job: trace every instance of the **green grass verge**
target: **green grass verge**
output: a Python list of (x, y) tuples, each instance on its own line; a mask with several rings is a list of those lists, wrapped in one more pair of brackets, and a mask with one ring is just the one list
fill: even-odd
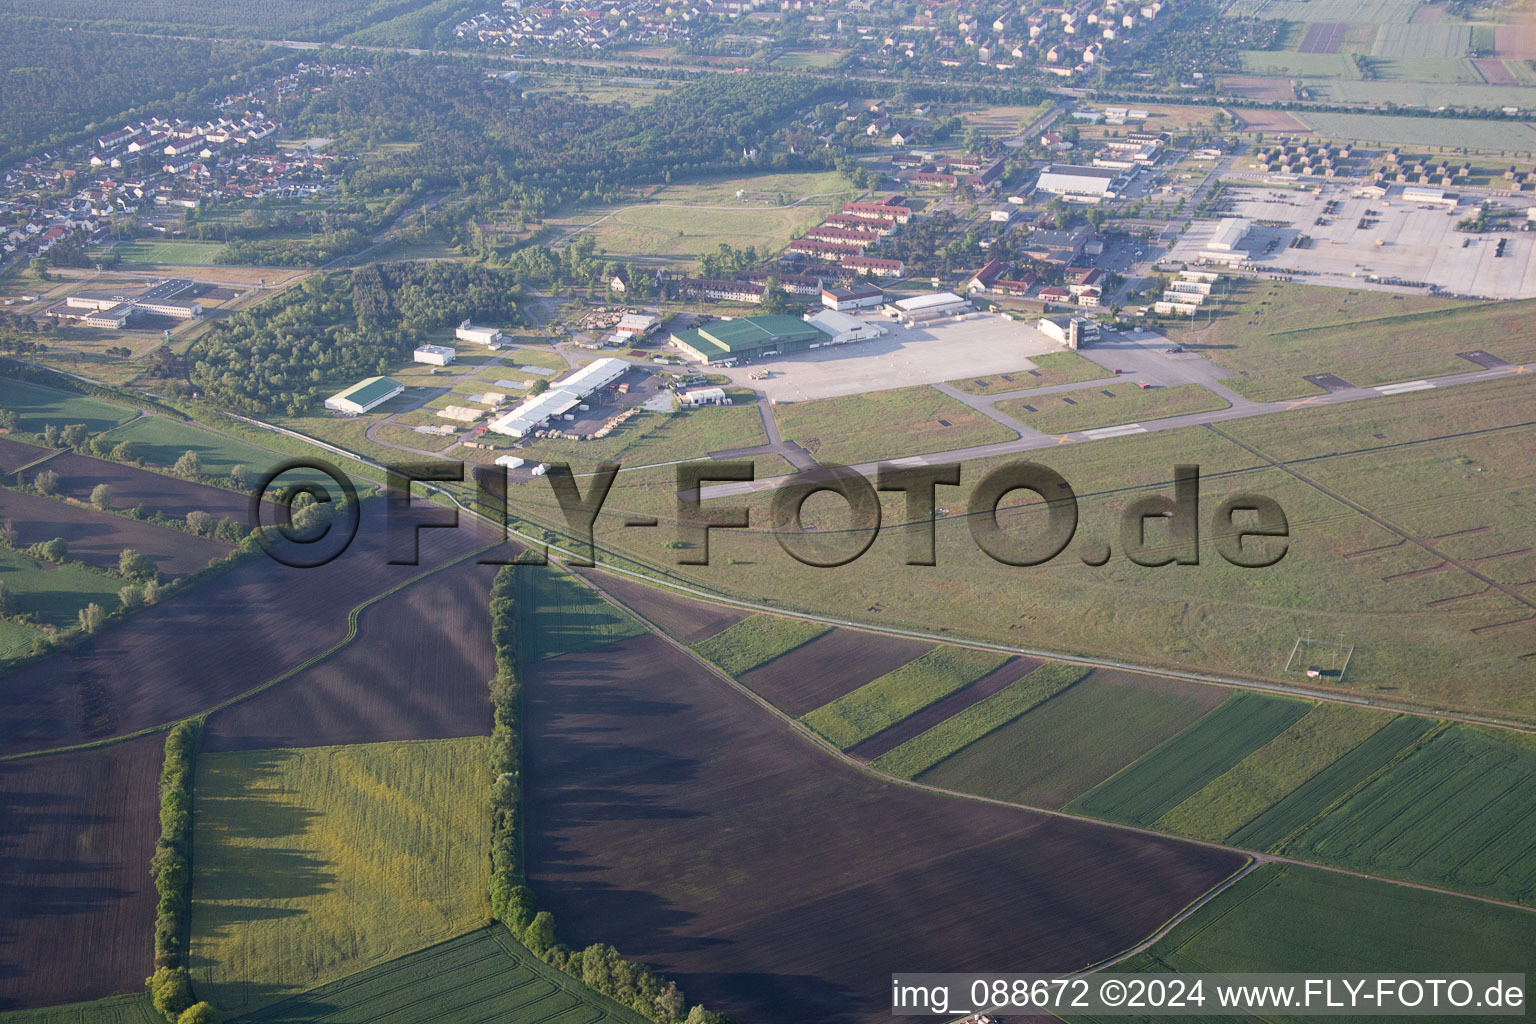
[(164, 1017), (156, 1013), (145, 994), (134, 993), (85, 1002), (0, 1013), (0, 1024), (164, 1024)]
[(196, 782), (190, 966), (198, 992), (232, 1017), (482, 925), (488, 917), (488, 738), (461, 739), (202, 754)]
[(1089, 671), (1080, 667), (1059, 663), (1047, 663), (994, 694), (941, 722), (876, 759), (873, 763), (875, 768), (911, 780), (948, 757), (1030, 711), (1082, 679)]
[(0, 407), (17, 413), (19, 430), (40, 435), (48, 424), (63, 425), (83, 422), (91, 434), (100, 433), (126, 421), (136, 414), (135, 410), (88, 397), (5, 377), (0, 377)]
[(1218, 708), (1069, 805), (1068, 810), (1143, 827), (1152, 827), (1164, 814), (1290, 726), (1309, 710), (1308, 703), (1241, 692), (1224, 701)]
[(1468, 727), (1453, 725), (1391, 765), (1286, 845), (1285, 852), (1301, 858), (1527, 904), (1536, 904), (1536, 833), (1529, 824), (1536, 819), (1536, 751)]
[(1320, 703), (1289, 728), (1162, 816), (1155, 826), (1161, 830), (1212, 840), (1224, 839), (1385, 726), (1394, 717), (1391, 713), (1365, 710), (1345, 705)]
[(1199, 718), (1220, 700), (1220, 691), (1142, 677), (1120, 677), (1097, 671), (1019, 718), (945, 758), (920, 776), (918, 780), (947, 788), (1037, 806), (1057, 808), (1085, 792)]
[(1228, 408), (1230, 403), (1200, 385), (1190, 384), (1142, 389), (1135, 382), (1126, 381), (1103, 388), (1090, 388), (1036, 397), (1012, 399), (998, 403), (996, 408), (1033, 428), (1048, 433), (1061, 433)]
[(1223, 301), (1215, 323), (1196, 330), (1170, 324), (1170, 335), (1238, 375), (1223, 382), (1245, 397), (1264, 402), (1322, 393), (1322, 389), (1302, 377), (1331, 372), (1356, 385), (1367, 386), (1463, 371), (1472, 366), (1455, 353), (1482, 348), (1513, 363), (1536, 359), (1536, 339), (1509, 327), (1536, 308), (1536, 301), (1472, 304), (1441, 298), (1252, 280), (1240, 283)]
[(694, 646), (694, 650), (732, 676), (738, 677), (779, 657), (829, 632), (831, 627), (805, 621), (769, 615), (753, 615)]
[(941, 646), (803, 716), (801, 720), (837, 746), (845, 750), (906, 718), (921, 709), (996, 669), (1008, 660), (1006, 655)]
[(774, 406), (774, 412), (783, 438), (798, 442), (822, 463), (853, 464), (1015, 439), (1017, 433), (930, 386), (913, 387)]
[(42, 623), (66, 629), (78, 625), (77, 612), (94, 601), (109, 613), (120, 607), (118, 592), (129, 581), (75, 564), (57, 565), (35, 559), (15, 549), (0, 547), (0, 582), (4, 583), (15, 613), (32, 612)]
[(1030, 357), (1035, 369), (1012, 371), (1006, 374), (993, 374), (950, 381), (950, 385), (968, 394), (982, 396), (1110, 377), (1111, 372), (1070, 350)]
[(530, 565), (517, 568), (518, 588), (517, 607), (520, 618), (521, 656), (529, 662), (588, 649), (647, 632), (639, 622), (607, 602), (564, 570), (552, 567)]
[(1381, 769), (1403, 748), (1419, 739), (1435, 725), (1430, 719), (1401, 715), (1226, 837), (1229, 843), (1251, 849), (1273, 850), (1323, 812), (1336, 801)]
[(493, 1020), (501, 1024), (640, 1024), (648, 1020), (539, 960), (496, 924), (384, 963), (285, 1000), (242, 1018), (242, 1024), (302, 1024), (318, 1020), (402, 1024), (434, 1024), (446, 1020)]

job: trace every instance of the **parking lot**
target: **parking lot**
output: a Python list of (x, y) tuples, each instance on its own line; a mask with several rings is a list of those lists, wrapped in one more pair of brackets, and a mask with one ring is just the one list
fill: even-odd
[[(1030, 325), (993, 314), (974, 314), (969, 318), (910, 328), (876, 313), (865, 318), (886, 328), (888, 333), (880, 339), (785, 355), (722, 371), (736, 384), (757, 389), (774, 401), (803, 401), (1034, 368), (1028, 357), (1062, 349)], [(751, 380), (752, 372), (769, 370), (767, 379)]]
[[(1466, 195), (1458, 208), (1404, 201), (1396, 190), (1382, 200), (1354, 195), (1355, 186), (1324, 186), (1321, 193), (1254, 187), (1230, 189), (1224, 215), (1276, 223), (1284, 226), (1255, 226), (1245, 246), (1253, 252), (1255, 265), (1261, 270), (1299, 274), (1320, 284), (1372, 287), (1371, 278), (1432, 284), (1451, 294), (1503, 299), (1536, 296), (1536, 233), (1514, 230), (1476, 234), (1454, 230), (1458, 221), (1474, 215), (1481, 193)], [(1172, 259), (1194, 263), (1216, 226), (1216, 221), (1197, 221), (1168, 255)], [(1291, 245), (1298, 235), (1308, 236), (1311, 244), (1301, 247)], [(1522, 214), (1510, 220), (1511, 227), (1525, 222)], [(1505, 242), (1503, 255), (1495, 255), (1500, 239)]]

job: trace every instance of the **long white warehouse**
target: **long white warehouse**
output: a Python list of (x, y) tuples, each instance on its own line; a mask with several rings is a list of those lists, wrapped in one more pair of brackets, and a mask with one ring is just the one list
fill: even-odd
[(621, 359), (603, 358), (583, 367), (567, 378), (554, 384), (544, 393), (529, 398), (490, 423), (488, 429), (494, 432), (514, 437), (522, 437), (547, 425), (551, 420), (572, 410), (586, 397), (622, 377), (630, 368), (630, 364)]

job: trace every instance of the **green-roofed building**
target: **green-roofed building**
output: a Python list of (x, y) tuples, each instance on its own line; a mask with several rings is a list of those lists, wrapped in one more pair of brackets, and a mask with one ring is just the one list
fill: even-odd
[(711, 323), (701, 327), (671, 334), (671, 341), (690, 357), (706, 364), (715, 364), (754, 359), (787, 352), (817, 348), (831, 340), (827, 334), (805, 321), (791, 315), (765, 315), (738, 318)]
[(324, 403), (325, 408), (353, 415), (365, 413), (404, 391), (403, 385), (388, 377), (370, 377), (326, 399)]

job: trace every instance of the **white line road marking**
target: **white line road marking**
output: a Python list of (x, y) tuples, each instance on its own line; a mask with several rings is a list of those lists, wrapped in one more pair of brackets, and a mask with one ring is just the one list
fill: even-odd
[(1420, 380), (1380, 386), (1374, 389), (1384, 395), (1392, 395), (1435, 388), (1436, 385), (1425, 380)]
[(884, 460), (888, 465), (897, 466), (919, 466), (928, 464), (925, 456), (913, 456), (889, 460)]
[(1118, 426), (1084, 431), (1084, 436), (1090, 439), (1098, 440), (1147, 432), (1147, 428), (1139, 424), (1129, 424)]

